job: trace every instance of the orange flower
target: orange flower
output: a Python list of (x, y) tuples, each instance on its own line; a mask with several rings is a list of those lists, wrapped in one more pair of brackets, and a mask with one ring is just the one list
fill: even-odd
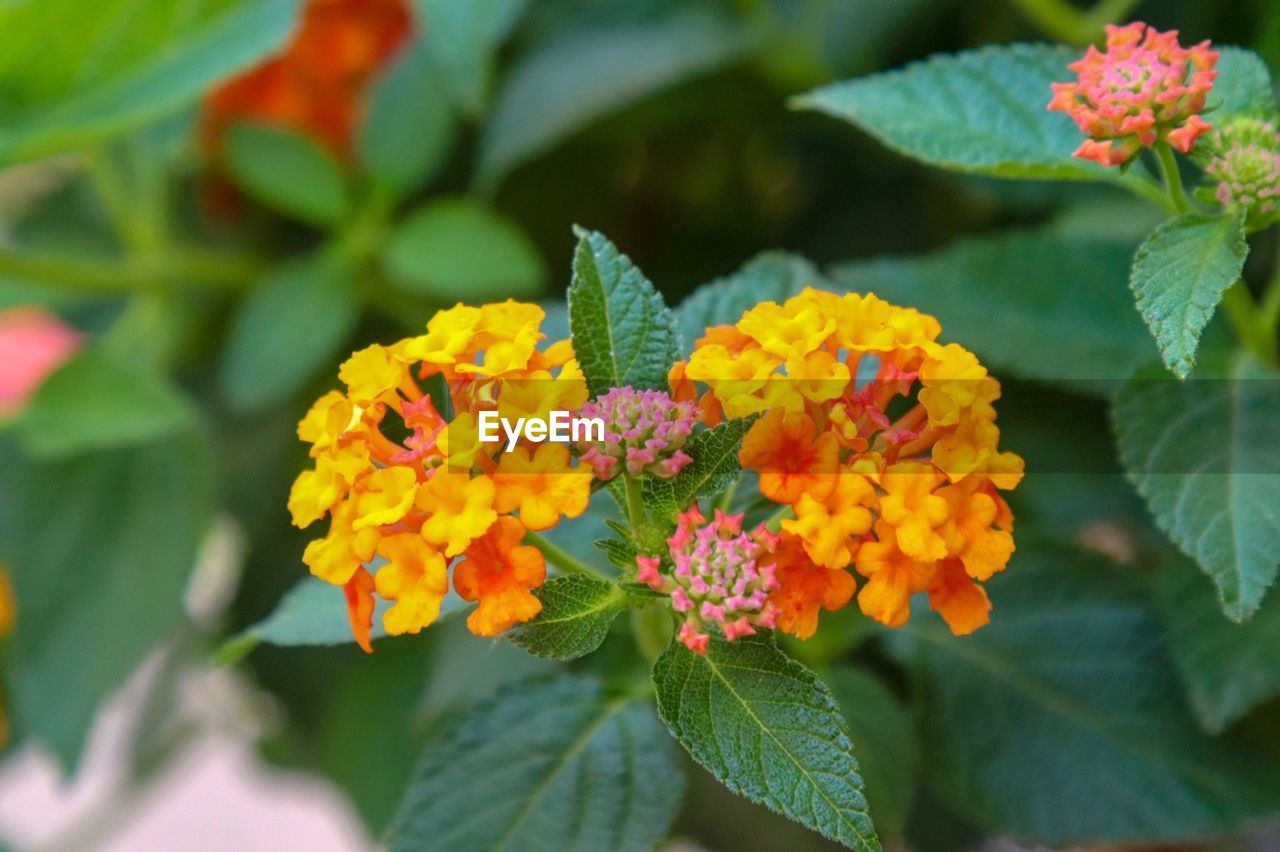
[(900, 549), (893, 527), (882, 521), (875, 526), (876, 539), (862, 544), (857, 554), (856, 569), (869, 580), (858, 594), (858, 602), (863, 613), (890, 627), (901, 627), (910, 617), (910, 595), (927, 590), (934, 576), (934, 564), (913, 559)]
[(590, 496), (592, 474), (590, 470), (571, 467), (569, 449), (564, 444), (542, 443), (533, 452), (527, 447), (519, 447), (503, 456), (493, 477), (496, 489), (495, 510), (500, 513), (509, 513), (519, 508), (520, 520), (527, 529), (541, 531), (554, 527), (562, 517), (575, 518), (585, 512)]
[(803, 412), (788, 413), (781, 409), (773, 409), (754, 423), (744, 437), (739, 456), (742, 467), (759, 472), (759, 490), (768, 498), (779, 503), (795, 503), (804, 493), (820, 501), (828, 496), (834, 488), (838, 463), (837, 436), (827, 431), (815, 438), (816, 428), (813, 419)]
[(358, 645), (367, 653), (373, 653), (371, 641), (372, 618), (375, 607), (373, 593), (375, 584), (374, 579), (365, 568), (359, 567), (348, 581), (343, 585), (347, 601), (349, 621)]
[(868, 506), (874, 501), (874, 492), (870, 484), (863, 476), (851, 472), (834, 475), (835, 487), (826, 498), (819, 500), (804, 493), (794, 505), (796, 518), (781, 521), (781, 528), (802, 538), (807, 554), (818, 564), (830, 568), (841, 568), (851, 563), (857, 548), (856, 538), (871, 529), (872, 516)]
[(530, 590), (545, 581), (546, 571), (543, 554), (535, 547), (519, 544), (525, 534), (525, 528), (518, 520), (503, 515), (484, 536), (472, 543), (465, 553), (465, 559), (454, 569), (454, 588), (464, 600), (480, 602), (466, 623), (473, 633), (483, 636), (496, 636), (515, 624), (529, 620), (541, 611), (542, 603)]
[(939, 563), (936, 577), (928, 589), (928, 593), (931, 609), (939, 613), (955, 635), (967, 635), (988, 623), (991, 605), (984, 589), (973, 581), (959, 561), (948, 559)]
[(808, 638), (817, 631), (819, 608), (837, 612), (848, 603), (856, 588), (856, 581), (846, 570), (826, 568), (813, 563), (804, 551), (801, 541), (793, 535), (783, 533), (774, 558), (776, 580), (781, 586), (770, 595), (770, 600), (777, 609), (777, 628), (803, 639)]

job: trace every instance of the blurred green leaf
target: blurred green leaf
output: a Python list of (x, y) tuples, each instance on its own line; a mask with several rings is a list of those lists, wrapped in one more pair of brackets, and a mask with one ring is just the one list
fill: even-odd
[(19, 614), (18, 630), (7, 640), (7, 685), (13, 709), (24, 731), (49, 747), (67, 769), (74, 766), (99, 703), (116, 691), (159, 642), (171, 634), (183, 621), (182, 595), (211, 515), (213, 471), (202, 447), (189, 437), (130, 449), (117, 449), (52, 463), (24, 462), (11, 446), (0, 449), (6, 463), (0, 466), (0, 560), (11, 566)]
[(86, 3), (81, 0), (42, 0), (0, 8), (0, 28), (6, 45), (0, 60), (0, 161), (29, 159), (79, 147), (96, 140), (123, 133), (168, 114), (199, 98), (217, 81), (259, 60), (281, 43), (295, 22), (296, 0), (149, 0), (144, 4), (126, 0)]
[(842, 264), (830, 270), (838, 289), (875, 294), (901, 305), (916, 307), (940, 319), (946, 337), (974, 350), (988, 367), (1001, 373), (1035, 380), (1067, 382), (1075, 389), (1111, 389), (1107, 380), (1126, 380), (1136, 368), (1155, 357), (1156, 349), (1134, 308), (1126, 284), (1132, 248), (1122, 243), (1061, 237), (1051, 232), (1026, 231), (963, 241), (935, 253), (914, 258), (887, 258)]
[(194, 412), (188, 400), (169, 381), (147, 369), (122, 361), (101, 348), (91, 347), (83, 350), (45, 380), (17, 420), (16, 431), (23, 448), (33, 456), (40, 458), (62, 458), (82, 453), (145, 443), (191, 427), (195, 424)]
[(643, 481), (644, 502), (652, 511), (665, 513), (669, 521), (674, 522), (677, 514), (687, 509), (698, 500), (720, 493), (738, 480), (741, 472), (738, 457), (743, 437), (754, 421), (754, 417), (727, 420), (711, 428), (696, 432), (689, 439), (683, 450), (694, 459), (672, 479), (665, 480), (647, 476)]
[(1185, 378), (1194, 364), (1201, 333), (1212, 317), (1226, 289), (1240, 277), (1248, 250), (1244, 230), (1244, 211), (1240, 210), (1232, 214), (1211, 216), (1188, 214), (1168, 220), (1157, 227), (1139, 247), (1132, 266), (1130, 285), (1137, 300), (1137, 305), (1160, 349), (1165, 365), (1180, 378)]
[(480, 145), (478, 180), (491, 187), (518, 165), (543, 152), (595, 120), (675, 82), (721, 67), (741, 55), (749, 43), (741, 29), (719, 17), (692, 8), (660, 20), (569, 30), (525, 55), (510, 71), (484, 130)]
[(1144, 595), (1125, 584), (1127, 570), (1072, 547), (1022, 536), (1010, 567), (985, 584), (993, 603), (992, 624), (968, 636), (954, 637), (940, 619), (921, 606), (895, 646), (914, 668), (921, 694), (927, 697), (921, 734), (929, 753), (924, 765), (931, 788), (957, 813), (988, 830), (1055, 847), (1084, 843), (1147, 843), (1228, 832), (1248, 818), (1274, 813), (1280, 802), (1280, 778), (1264, 758), (1235, 742), (1204, 737), (1189, 714), (1152, 606)]
[(488, 93), (496, 49), (509, 34), (524, 13), (529, 0), (415, 0), (430, 52), (448, 94), (465, 113), (476, 114), (481, 110)]
[(1275, 110), (1274, 95), (1269, 72), (1264, 62), (1255, 52), (1239, 47), (1225, 46), (1218, 48), (1220, 55), (1216, 68), (1218, 73), (1207, 100), (1207, 110), (1227, 114), (1243, 113), (1267, 115)]
[(881, 849), (867, 809), (862, 782), (846, 726), (831, 692), (811, 671), (778, 650), (770, 633), (762, 633), (728, 642), (713, 634), (707, 654), (699, 655), (677, 641), (657, 660), (653, 671), (660, 717), (690, 754), (733, 792), (767, 807), (856, 851)]
[(833, 289), (833, 285), (822, 274), (812, 262), (800, 255), (781, 251), (771, 251), (757, 255), (742, 266), (737, 272), (714, 280), (698, 288), (675, 308), (675, 314), (682, 330), (686, 354), (711, 326), (736, 323), (746, 311), (763, 301), (781, 302), (797, 294), (808, 285), (818, 289)]
[(1223, 615), (1211, 585), (1189, 560), (1177, 558), (1162, 570), (1157, 587), (1161, 612), (1169, 633), (1172, 655), (1189, 693), (1191, 705), (1204, 729), (1211, 733), (1219, 733), (1242, 718), (1255, 707), (1280, 693), (1280, 596), (1274, 595), (1264, 602), (1250, 621), (1242, 625), (1231, 622)]
[(1075, 124), (1066, 114), (1047, 112), (1052, 82), (1071, 79), (1066, 65), (1079, 57), (1077, 49), (1052, 45), (1013, 44), (948, 55), (942, 54), (904, 68), (831, 85), (794, 99), (795, 106), (820, 111), (853, 123), (895, 151), (937, 167), (1007, 178), (1085, 180), (1117, 180), (1119, 173), (1071, 156), (1082, 138)]
[(287, 263), (269, 272), (259, 286), (242, 301), (230, 325), (219, 371), (220, 388), (231, 405), (239, 411), (254, 411), (282, 399), (298, 389), (321, 368), (330, 363), (349, 338), (359, 317), (360, 304), (351, 267), (332, 255), (318, 255), (307, 259)]
[(261, 202), (285, 214), (319, 227), (330, 227), (339, 223), (348, 210), (348, 193), (344, 176), (338, 163), (313, 141), (297, 133), (262, 125), (236, 124), (229, 130), (224, 160), (237, 185)]
[(365, 170), (373, 179), (401, 194), (407, 194), (423, 185), (445, 164), (457, 133), (457, 119), (423, 41), (416, 41), (397, 58), (378, 84), (359, 132), (358, 143), (359, 156)]
[(1174, 382), (1153, 369), (1142, 370), (1118, 392), (1112, 413), (1121, 461), (1139, 493), (1144, 497), (1159, 527), (1216, 582), (1224, 612), (1238, 622), (1252, 617), (1280, 569), (1280, 442), (1276, 442), (1276, 424), (1280, 422), (1280, 373), (1241, 351), (1227, 358), (1204, 359), (1188, 382)]
[(464, 198), (432, 201), (408, 216), (391, 235), (383, 258), (386, 275), (407, 290), (450, 300), (482, 301), (502, 297), (533, 295), (542, 289), (547, 276), (546, 267), (536, 248), (518, 225), (479, 202)]
[(651, 850), (666, 834), (683, 795), (684, 780), (677, 752), (648, 705), (634, 696), (609, 695), (595, 678), (563, 674), (559, 678), (516, 683), (472, 710), (458, 728), (428, 747), (390, 833), (390, 850), (516, 849), (597, 850)]
[(596, 650), (603, 642), (615, 618), (628, 608), (627, 596), (616, 584), (580, 573), (551, 579), (532, 591), (544, 603), (541, 613), (531, 621), (518, 625), (502, 636), (530, 653), (547, 659), (567, 661), (579, 658)]
[(875, 824), (883, 834), (901, 837), (916, 789), (920, 764), (919, 745), (906, 708), (881, 681), (864, 670), (848, 665), (841, 665), (828, 672), (827, 680), (849, 727), (849, 734), (865, 785), (865, 792)]
[(617, 387), (629, 386), (638, 389), (666, 389), (668, 372), (679, 355), (679, 336), (673, 315), (660, 294), (638, 268), (601, 233), (574, 227), (579, 240), (574, 256), (572, 280), (568, 292), (569, 314), (574, 350), (593, 397)]

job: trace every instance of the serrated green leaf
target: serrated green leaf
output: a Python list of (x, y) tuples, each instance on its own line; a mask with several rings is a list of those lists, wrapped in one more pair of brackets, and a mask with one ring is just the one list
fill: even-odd
[(690, 437), (683, 450), (694, 459), (676, 476), (668, 480), (650, 477), (643, 480), (644, 503), (666, 514), (672, 522), (676, 514), (689, 508), (696, 501), (719, 493), (737, 481), (741, 473), (738, 457), (743, 437), (754, 421), (754, 417), (723, 421), (712, 428), (699, 431)]
[(299, 220), (320, 227), (330, 227), (339, 223), (348, 209), (348, 193), (345, 178), (338, 163), (313, 141), (299, 134), (263, 125), (240, 124), (230, 127), (224, 157), (227, 168), (238, 186), (262, 203)]
[(357, 142), (360, 161), (365, 171), (377, 182), (403, 195), (411, 192), (427, 182), (445, 163), (457, 133), (457, 120), (425, 42), (418, 38), (399, 56), (377, 84), (368, 112), (361, 125)]
[(1112, 412), (1120, 457), (1130, 479), (1151, 510), (1159, 527), (1216, 582), (1225, 613), (1239, 622), (1252, 616), (1280, 568), (1280, 443), (1275, 440), (1275, 427), (1280, 421), (1280, 374), (1244, 352), (1224, 361), (1204, 359), (1190, 380), (1179, 383), (1146, 369), (1119, 390)]
[(270, 271), (239, 307), (231, 323), (219, 370), (220, 387), (231, 406), (240, 411), (254, 411), (287, 397), (333, 359), (352, 334), (359, 317), (360, 305), (352, 268), (334, 256), (320, 255), (303, 260), (287, 263)]
[(741, 29), (724, 19), (698, 10), (686, 10), (662, 20), (573, 29), (532, 50), (510, 70), (480, 142), (479, 180), (492, 187), (514, 168), (598, 118), (673, 83), (720, 66), (741, 54), (747, 42)]
[(1133, 261), (1130, 283), (1139, 310), (1156, 341), (1165, 364), (1178, 378), (1185, 378), (1194, 364), (1201, 333), (1212, 317), (1226, 289), (1239, 279), (1248, 250), (1244, 230), (1243, 210), (1229, 214), (1210, 216), (1188, 214), (1170, 219), (1158, 226), (1140, 245)]
[(667, 389), (667, 372), (678, 357), (679, 343), (674, 317), (661, 296), (640, 270), (605, 237), (597, 232), (574, 228), (579, 240), (574, 256), (572, 281), (568, 290), (569, 315), (574, 352), (584, 373), (592, 396), (598, 396), (611, 388), (628, 386), (638, 389)]
[(15, 429), (24, 449), (33, 456), (46, 459), (63, 458), (91, 451), (137, 445), (158, 439), (192, 427), (195, 422), (194, 410), (181, 392), (163, 377), (135, 365), (124, 362), (96, 347), (82, 351), (44, 381), (18, 419)]
[(605, 553), (611, 564), (623, 571), (629, 571), (635, 569), (636, 565), (635, 559), (637, 551), (633, 543), (628, 540), (608, 539), (599, 539), (594, 542), (595, 546)]
[(383, 258), (385, 271), (392, 281), (406, 290), (442, 298), (481, 301), (507, 296), (528, 296), (541, 290), (547, 276), (545, 264), (532, 243), (517, 224), (477, 201), (458, 198), (432, 201), (411, 214), (391, 234)]
[(691, 347), (711, 326), (736, 323), (745, 311), (764, 301), (782, 302), (809, 286), (819, 289), (833, 289), (833, 285), (809, 260), (798, 254), (778, 251), (757, 254), (736, 272), (714, 280), (700, 287), (676, 307), (675, 312), (682, 331), (685, 347)]
[(977, 353), (985, 365), (1001, 374), (1043, 381), (1064, 382), (1077, 389), (1112, 389), (1116, 380), (1126, 380), (1136, 368), (1156, 357), (1156, 346), (1134, 310), (1126, 285), (1133, 248), (1125, 243), (1062, 237), (1049, 231), (1031, 231), (963, 241), (935, 253), (913, 258), (894, 258), (846, 263), (830, 270), (839, 290), (872, 292), (895, 303), (918, 308), (940, 319), (947, 339), (957, 340)]
[(514, 685), (474, 709), (457, 729), (427, 748), (390, 834), (391, 852), (461, 849), (633, 850), (640, 852), (654, 848), (667, 832), (683, 794), (684, 781), (678, 755), (647, 703), (630, 696), (609, 696), (595, 678), (568, 675)]
[(926, 698), (920, 734), (929, 751), (924, 766), (929, 786), (952, 810), (991, 833), (1010, 834), (1024, 841), (1058, 848), (1078, 844), (1150, 843), (1230, 832), (1248, 818), (1274, 813), (1280, 802), (1280, 778), (1266, 759), (1240, 742), (1204, 737), (1190, 716), (1148, 596), (1127, 584), (1129, 571), (1072, 546), (1021, 537), (1010, 567), (985, 584), (993, 604), (992, 623), (969, 636), (954, 637), (942, 622), (922, 607), (901, 634), (902, 660), (913, 666), (919, 693)]
[(1116, 180), (1119, 175), (1094, 163), (1071, 157), (1082, 138), (1074, 122), (1065, 114), (1047, 112), (1052, 82), (1071, 79), (1067, 64), (1079, 58), (1078, 49), (1040, 44), (1013, 44), (948, 55), (937, 55), (906, 68), (830, 85), (795, 99), (796, 106), (815, 109), (855, 124), (895, 151), (938, 167), (1005, 178), (1087, 180)]
[(6, 697), (19, 726), (28, 735), (46, 744), (68, 770), (74, 766), (99, 704), (118, 689), (151, 652), (183, 622), (182, 596), (211, 516), (214, 473), (203, 448), (188, 436), (135, 448), (115, 449), (51, 463), (26, 462), (12, 445), (0, 447), (0, 561), (9, 566), (21, 614), (17, 631), (6, 640)]
[(628, 607), (626, 595), (612, 582), (582, 574), (574, 574), (551, 579), (532, 591), (544, 604), (541, 613), (531, 621), (518, 625), (502, 635), (530, 653), (543, 658), (564, 661), (576, 659), (594, 651), (603, 643), (615, 618)]
[(6, 48), (0, 57), (0, 161), (30, 159), (67, 150), (125, 132), (176, 111), (202, 96), (214, 83), (255, 62), (279, 46), (294, 25), (297, 0), (150, 0), (145, 4), (124, 0), (85, 3), (81, 0), (42, 0), (0, 7), (0, 32), (4, 33)]
[(1217, 49), (1220, 54), (1216, 67), (1218, 73), (1207, 99), (1206, 110), (1216, 123), (1220, 116), (1235, 114), (1267, 115), (1274, 110), (1274, 94), (1269, 72), (1262, 58), (1252, 51), (1240, 47), (1224, 46)]
[(480, 111), (487, 96), (493, 71), (494, 53), (522, 17), (528, 5), (528, 0), (416, 0), (419, 18), (423, 21), (426, 43), (446, 91), (461, 110), (474, 115)]
[(1163, 568), (1157, 586), (1161, 614), (1169, 632), (1171, 652), (1203, 730), (1217, 734), (1244, 717), (1250, 710), (1280, 693), (1280, 596), (1273, 596), (1264, 602), (1250, 621), (1242, 625), (1231, 622), (1223, 615), (1212, 586), (1189, 560), (1179, 558)]
[(854, 850), (881, 849), (866, 808), (862, 782), (844, 721), (828, 688), (809, 670), (777, 649), (771, 634), (763, 633), (729, 642), (713, 635), (707, 655), (696, 654), (677, 641), (657, 661), (654, 669), (659, 715), (679, 742), (705, 767), (732, 791), (777, 812)]

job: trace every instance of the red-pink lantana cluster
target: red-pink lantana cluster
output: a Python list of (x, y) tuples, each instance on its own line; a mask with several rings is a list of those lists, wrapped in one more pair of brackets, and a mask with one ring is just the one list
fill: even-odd
[(691, 650), (705, 655), (710, 639), (708, 627), (714, 623), (728, 640), (754, 634), (756, 627), (774, 628), (778, 612), (768, 595), (779, 586), (771, 556), (777, 548), (778, 539), (762, 524), (749, 533), (742, 531), (743, 515), (717, 511), (709, 523), (696, 504), (678, 517), (677, 530), (666, 540), (673, 569), (667, 574), (660, 571), (663, 560), (659, 557), (637, 556), (637, 581), (670, 596), (672, 609), (684, 619), (677, 637)]
[(681, 449), (691, 433), (696, 419), (696, 408), (691, 402), (675, 402), (666, 392), (655, 390), (636, 390), (630, 387), (613, 388), (581, 409), (580, 417), (599, 418), (604, 422), (604, 442), (583, 443), (582, 461), (590, 465), (600, 480), (607, 481), (622, 470), (633, 475), (649, 474), (662, 478), (672, 478), (693, 459)]
[(1208, 40), (1186, 49), (1177, 42), (1178, 31), (1160, 32), (1139, 21), (1123, 26), (1108, 26), (1105, 52), (1091, 45), (1083, 58), (1067, 66), (1078, 74), (1078, 81), (1052, 84), (1054, 95), (1047, 109), (1066, 112), (1089, 137), (1073, 154), (1079, 158), (1093, 160), (1107, 166), (1124, 165), (1142, 150), (1165, 140), (1178, 151), (1189, 153), (1198, 138), (1212, 126), (1200, 116), (1217, 74), (1215, 67), (1220, 54), (1210, 49)]

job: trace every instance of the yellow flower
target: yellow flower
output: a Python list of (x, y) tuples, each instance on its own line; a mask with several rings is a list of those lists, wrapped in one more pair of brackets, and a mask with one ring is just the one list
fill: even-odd
[(910, 617), (910, 595), (928, 589), (934, 575), (933, 564), (914, 559), (902, 551), (892, 526), (880, 520), (875, 527), (876, 539), (862, 544), (857, 553), (856, 570), (869, 579), (858, 595), (859, 606), (864, 614), (890, 627), (901, 627)]
[(361, 412), (346, 396), (336, 391), (330, 391), (316, 401), (297, 427), (297, 434), (300, 440), (312, 444), (311, 455), (315, 457), (336, 446), (340, 438), (359, 424)]
[(923, 561), (935, 561), (948, 555), (946, 543), (937, 530), (949, 517), (948, 501), (931, 492), (944, 480), (931, 465), (908, 462), (890, 466), (880, 478), (880, 485), (887, 493), (881, 497), (879, 503), (880, 517), (889, 526), (894, 528), (899, 548), (909, 557)]
[(937, 425), (948, 426), (957, 424), (963, 411), (973, 406), (981, 385), (987, 376), (987, 371), (972, 353), (955, 343), (932, 347), (920, 370), (922, 388), (918, 397), (928, 411), (930, 422)]
[(406, 377), (406, 367), (394, 356), (393, 352), (385, 347), (374, 344), (354, 353), (339, 369), (339, 378), (348, 388), (348, 395), (354, 403), (364, 406), (379, 402), (387, 402), (396, 389)]
[(567, 445), (548, 443), (540, 444), (532, 453), (528, 447), (519, 447), (503, 456), (493, 477), (496, 489), (495, 508), (500, 513), (509, 513), (519, 508), (521, 522), (529, 530), (545, 530), (554, 527), (561, 517), (576, 518), (584, 512), (589, 501), (592, 476), (591, 470), (570, 467), (570, 455)]
[(782, 529), (798, 536), (803, 540), (806, 551), (815, 562), (828, 568), (841, 568), (851, 563), (856, 549), (856, 537), (862, 535), (872, 526), (872, 515), (867, 507), (874, 501), (874, 490), (868, 481), (860, 475), (845, 472), (835, 475), (836, 486), (824, 500), (817, 500), (806, 491), (793, 506), (797, 517), (781, 521)]
[(353, 530), (358, 530), (392, 524), (402, 519), (413, 504), (419, 480), (410, 467), (393, 467), (375, 470), (361, 482), (361, 490), (357, 497)]
[(380, 597), (397, 602), (383, 615), (383, 624), (388, 634), (417, 633), (434, 622), (438, 617), (441, 604), (448, 591), (447, 562), (438, 551), (425, 546), (420, 536), (411, 531), (383, 537), (379, 543), (377, 553), (388, 561), (375, 574), (376, 591)]
[(452, 365), (466, 358), (473, 345), (475, 330), (481, 320), (482, 314), (481, 309), (460, 304), (453, 308), (437, 312), (427, 324), (427, 334), (404, 341), (399, 350), (400, 358), (409, 361), (422, 361), (438, 366)]
[(301, 472), (292, 486), (288, 503), (294, 525), (302, 529), (320, 519), (347, 495), (358, 476), (369, 468), (369, 456), (364, 444), (354, 444), (344, 449), (336, 448), (318, 457), (314, 469)]
[(325, 538), (315, 540), (309, 543), (304, 552), (303, 561), (315, 576), (335, 585), (345, 585), (359, 569), (373, 558), (379, 537), (377, 529), (354, 530), (352, 526), (352, 509), (349, 501), (339, 505), (332, 514), (329, 533)]
[(441, 467), (430, 480), (418, 489), (416, 507), (428, 515), (421, 528), (421, 536), (427, 543), (443, 547), (446, 556), (453, 557), (463, 552), (473, 540), (484, 534), (499, 516), (493, 508), (495, 492), (493, 480), (483, 475), (473, 479), (464, 474)]
[(946, 540), (948, 554), (959, 559), (970, 577), (983, 582), (1005, 568), (1015, 548), (1012, 532), (1013, 516), (1000, 496), (971, 478), (962, 483), (941, 489), (937, 494), (949, 504), (948, 521), (941, 531)]
[(737, 324), (738, 329), (755, 340), (763, 350), (783, 360), (804, 360), (806, 356), (822, 346), (835, 329), (836, 319), (820, 310), (819, 306), (806, 299), (795, 297), (782, 306), (774, 302), (764, 302), (746, 312)]

